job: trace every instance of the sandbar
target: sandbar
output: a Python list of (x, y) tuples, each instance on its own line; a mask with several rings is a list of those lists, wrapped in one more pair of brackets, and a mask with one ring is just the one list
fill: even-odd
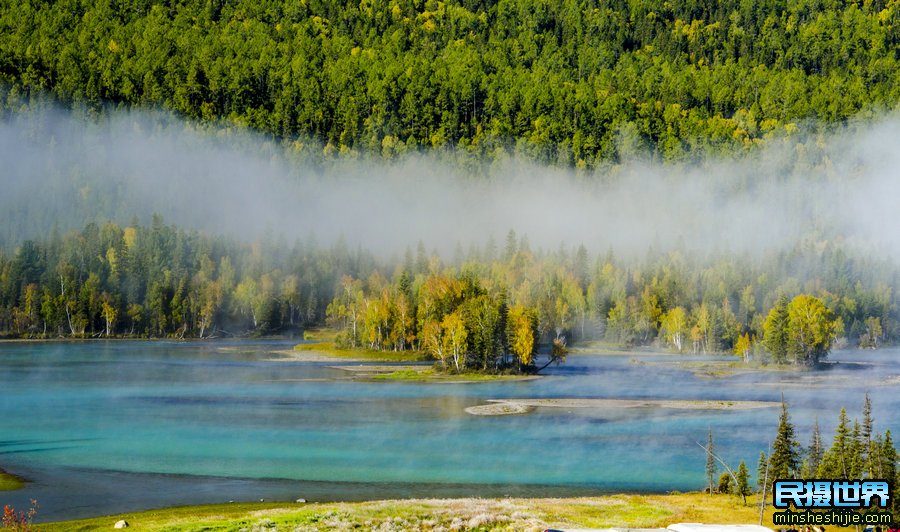
[(489, 404), (465, 408), (466, 412), (473, 415), (500, 415), (523, 414), (531, 412), (535, 408), (586, 408), (609, 409), (640, 408), (660, 408), (684, 410), (744, 410), (779, 407), (780, 402), (758, 401), (705, 400), (673, 400), (627, 399), (573, 398), (542, 398), (540, 399), (492, 399), (487, 401)]

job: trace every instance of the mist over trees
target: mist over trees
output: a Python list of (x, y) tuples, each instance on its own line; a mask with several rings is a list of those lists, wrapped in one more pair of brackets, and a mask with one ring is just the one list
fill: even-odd
[[(379, 259), (364, 249), (351, 250), (342, 240), (324, 247), (312, 241), (287, 242), (272, 238), (246, 243), (169, 226), (156, 216), (148, 227), (135, 221), (124, 228), (112, 222), (24, 243), (12, 252), (0, 251), (0, 330), (4, 335), (25, 338), (110, 336), (199, 337), (289, 332), (327, 323), (339, 329), (344, 345), (384, 350), (424, 350), (449, 367), (485, 368), (511, 364), (532, 365), (539, 345), (601, 339), (628, 345), (658, 344), (689, 353), (731, 351), (781, 363), (810, 364), (825, 356), (837, 336), (851, 342), (868, 342), (874, 320), (880, 324), (879, 344), (897, 339), (896, 269), (890, 261), (853, 260), (835, 246), (801, 245), (789, 253), (774, 253), (762, 258), (729, 254), (703, 256), (681, 252), (650, 253), (643, 259), (618, 259), (612, 254), (591, 255), (583, 246), (549, 252), (531, 249), (526, 238), (511, 232), (503, 249), (489, 242), (447, 260), (420, 245), (394, 260)], [(791, 359), (772, 347), (772, 316), (782, 308), (788, 317), (784, 336)], [(802, 322), (801, 316), (822, 318)]]
[[(341, 328), (345, 344), (379, 349), (428, 351), (448, 366), (490, 365), (499, 359), (530, 365), (538, 345), (597, 339), (699, 353), (726, 351), (781, 363), (814, 364), (843, 341), (874, 348), (898, 336), (897, 266), (879, 254), (895, 249), (899, 237), (883, 219), (892, 215), (896, 157), (885, 142), (897, 129), (890, 121), (860, 133), (861, 122), (900, 102), (896, 48), (900, 42), (896, 3), (831, 4), (777, 1), (762, 8), (743, 2), (471, 2), (141, 2), (92, 3), (76, 0), (48, 5), (32, 2), (0, 4), (1, 153), (10, 160), (0, 204), (0, 331), (11, 336), (195, 336), (281, 332), (328, 323)], [(168, 109), (193, 120), (147, 120), (116, 109)], [(502, 250), (486, 239), (512, 226), (534, 241), (511, 234)], [(45, 110), (58, 102), (89, 118), (81, 123)], [(161, 211), (179, 226), (125, 220)], [(400, 259), (397, 252), (421, 237), (425, 244)], [(261, 226), (288, 237), (260, 239)], [(245, 230), (243, 241), (211, 236)], [(450, 160), (446, 176), (433, 168)]]
[(649, 151), (668, 162), (740, 150), (793, 131), (809, 119), (825, 126), (894, 107), (900, 99), (897, 47), (900, 42), (900, 19), (896, 2), (885, 0), (857, 3), (772, 1), (762, 4), (741, 1), (613, 2), (524, 0), (482, 1), (384, 0), (324, 2), (188, 1), (165, 3), (144, 0), (39, 2), (30, 1), (0, 3), (0, 79), (6, 83), (1, 98), (15, 108), (30, 91), (49, 91), (62, 101), (89, 104), (160, 105), (197, 120), (223, 119), (283, 138), (314, 139), (315, 149), (334, 154), (377, 154), (388, 158), (412, 149), (449, 147), (488, 160), (511, 152), (563, 166), (591, 167)]

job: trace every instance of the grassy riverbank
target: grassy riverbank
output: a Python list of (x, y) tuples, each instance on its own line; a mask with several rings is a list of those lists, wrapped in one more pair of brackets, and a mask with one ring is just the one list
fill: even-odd
[(322, 341), (322, 342), (299, 344), (294, 347), (294, 352), (325, 355), (348, 360), (382, 362), (409, 362), (427, 360), (427, 357), (424, 353), (416, 351), (380, 351), (368, 349), (346, 349), (338, 347), (334, 342), (328, 341)]
[(370, 380), (383, 381), (433, 382), (438, 383), (468, 383), (502, 381), (514, 381), (535, 380), (542, 377), (535, 375), (503, 374), (475, 373), (476, 372), (455, 373), (441, 372), (427, 366), (422, 368), (405, 368), (395, 371), (380, 373), (370, 376)]
[[(312, 503), (308, 504), (274, 503), (234, 504), (177, 508), (39, 525), (37, 530), (56, 531), (82, 531), (111, 529), (114, 523), (124, 518), (134, 530), (291, 530), (348, 530), (352, 529), (407, 530), (540, 530), (547, 528), (621, 527), (662, 527), (679, 522), (697, 522), (731, 524), (759, 523), (759, 506), (743, 506), (736, 496), (687, 493), (662, 495), (627, 495), (558, 499), (424, 499), (377, 501), (353, 503)], [(771, 507), (762, 523), (771, 527)]]
[(24, 479), (15, 475), (11, 474), (0, 468), (0, 491), (11, 491), (21, 489), (25, 483)]

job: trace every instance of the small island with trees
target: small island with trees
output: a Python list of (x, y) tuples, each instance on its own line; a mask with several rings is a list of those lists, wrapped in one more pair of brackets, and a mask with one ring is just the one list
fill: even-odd
[[(339, 330), (334, 342), (340, 347), (388, 351), (419, 350), (435, 360), (437, 369), (445, 373), (518, 374), (536, 373), (551, 363), (563, 361), (566, 353), (565, 338), (561, 331), (552, 340), (552, 350), (548, 359), (540, 368), (536, 363), (540, 334), (537, 309), (520, 304), (508, 305), (506, 291), (485, 289), (472, 272), (457, 277), (446, 273), (428, 275), (415, 286), (406, 272), (400, 274), (395, 287), (380, 276), (372, 276), (366, 284), (348, 277), (342, 279), (340, 293), (327, 308), (328, 322)], [(419, 301), (414, 307), (411, 301)]]

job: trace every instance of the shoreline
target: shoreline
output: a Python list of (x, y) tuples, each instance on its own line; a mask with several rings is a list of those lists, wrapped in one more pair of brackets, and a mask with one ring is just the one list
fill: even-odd
[[(426, 497), (402, 499), (383, 499), (358, 502), (283, 502), (233, 503), (179, 507), (128, 513), (78, 520), (52, 522), (35, 525), (37, 530), (60, 531), (109, 529), (119, 520), (127, 521), (129, 526), (145, 530), (250, 529), (284, 529), (317, 530), (352, 529), (421, 530), (499, 529), (529, 530), (620, 527), (637, 528), (663, 527), (680, 522), (699, 522), (729, 524), (756, 524), (759, 519), (758, 494), (751, 496), (746, 507), (735, 495), (709, 495), (699, 492), (673, 494), (621, 493), (596, 496), (554, 497), (440, 498)], [(771, 527), (773, 509), (768, 507), (763, 524)]]
[(351, 379), (366, 382), (402, 382), (436, 384), (474, 384), (488, 382), (521, 382), (543, 379), (543, 375), (519, 374), (464, 373), (456, 374), (437, 371), (431, 366), (426, 364), (410, 365), (394, 365), (360, 364), (355, 366), (341, 365), (326, 366), (332, 369), (336, 369), (349, 373)]

